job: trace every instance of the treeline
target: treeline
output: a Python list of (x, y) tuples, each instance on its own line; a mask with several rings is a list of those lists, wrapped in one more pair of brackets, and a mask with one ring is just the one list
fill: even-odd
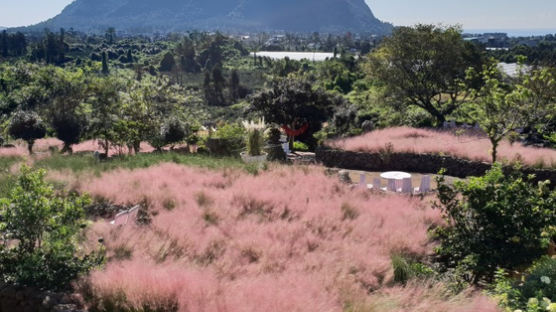
[(24, 34), (20, 32), (14, 34), (10, 34), (5, 29), (0, 35), (0, 56), (4, 58), (11, 57), (18, 57), (26, 55), (27, 51), (27, 47), (28, 43)]

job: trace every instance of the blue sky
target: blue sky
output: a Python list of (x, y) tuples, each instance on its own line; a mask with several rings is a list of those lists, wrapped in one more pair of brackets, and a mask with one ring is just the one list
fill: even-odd
[[(366, 0), (378, 18), (399, 25), (411, 25), (419, 22), (428, 23), (461, 24), (466, 29), (556, 29), (556, 0)], [(0, 0), (0, 26), (15, 26), (28, 25), (44, 20), (57, 14), (73, 0)]]

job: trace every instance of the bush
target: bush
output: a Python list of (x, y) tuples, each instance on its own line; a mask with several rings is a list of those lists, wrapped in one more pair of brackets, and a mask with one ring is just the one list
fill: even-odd
[(511, 269), (532, 262), (546, 252), (551, 239), (550, 228), (556, 221), (556, 191), (550, 191), (546, 182), (532, 185), (531, 177), (524, 179), (518, 171), (508, 175), (504, 174), (499, 164), (495, 164), (491, 170), (486, 173), (484, 177), (472, 178), (467, 182), (456, 182), (453, 186), (445, 183), (443, 176), (437, 177), (439, 202), (435, 203), (436, 207), (441, 209), (447, 224), (437, 228), (432, 232), (442, 245), (436, 251), (447, 267), (459, 266), (470, 271), (470, 281), (477, 282), (482, 278), (491, 279), (497, 268)]
[(546, 258), (536, 263), (530, 270), (521, 289), (522, 294), (524, 298), (530, 298), (535, 297), (539, 299), (546, 297), (550, 299), (551, 301), (556, 302), (556, 259)]
[(303, 152), (309, 151), (309, 147), (305, 144), (303, 142), (295, 141), (293, 145), (293, 149), (296, 151), (305, 151)]
[(9, 125), (8, 131), (11, 136), (17, 139), (25, 140), (28, 144), (28, 149), (30, 154), (32, 154), (32, 150), (35, 140), (39, 139), (44, 137), (46, 133), (46, 129), (41, 118), (38, 115), (38, 114), (32, 111), (18, 111), (13, 116)]
[(71, 154), (72, 150), (71, 145), (79, 143), (82, 135), (85, 129), (84, 121), (78, 119), (77, 117), (68, 115), (63, 115), (57, 116), (52, 120), (52, 127), (56, 133), (56, 137), (64, 142), (64, 146), (62, 152), (69, 151)]
[(184, 141), (187, 137), (189, 133), (189, 127), (183, 122), (176, 118), (172, 118), (167, 121), (163, 127), (163, 132), (165, 144), (169, 144), (173, 145)]
[(0, 230), (4, 238), (4, 244), (0, 245), (0, 273), (2, 280), (10, 284), (52, 289), (64, 289), (69, 287), (71, 281), (81, 273), (86, 272), (98, 259), (94, 257), (78, 257), (75, 241), (81, 229), (84, 208), (89, 202), (89, 198), (70, 194), (66, 197), (55, 194), (53, 187), (45, 182), (45, 170), (34, 171), (24, 166), (18, 179), (7, 198), (0, 199)]

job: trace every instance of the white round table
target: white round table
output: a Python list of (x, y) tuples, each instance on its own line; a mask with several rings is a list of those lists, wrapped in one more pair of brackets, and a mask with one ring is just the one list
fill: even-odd
[(390, 171), (392, 172), (385, 172), (380, 175), (382, 179), (383, 178), (389, 180), (402, 180), (405, 178), (411, 178), (411, 174), (404, 172), (394, 171)]
[(392, 172), (387, 172), (380, 174), (381, 178), (385, 179), (388, 181), (387, 185), (386, 190), (394, 192), (398, 192), (398, 190), (402, 189), (402, 183), (403, 179), (410, 178), (411, 178), (411, 174), (403, 172), (395, 171), (390, 171)]

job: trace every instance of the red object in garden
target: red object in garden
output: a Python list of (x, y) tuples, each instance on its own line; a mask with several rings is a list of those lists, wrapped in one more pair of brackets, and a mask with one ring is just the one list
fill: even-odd
[(309, 126), (308, 123), (306, 123), (303, 125), (298, 129), (292, 129), (285, 125), (282, 126), (282, 128), (289, 137), (296, 137), (306, 132), (307, 131)]

